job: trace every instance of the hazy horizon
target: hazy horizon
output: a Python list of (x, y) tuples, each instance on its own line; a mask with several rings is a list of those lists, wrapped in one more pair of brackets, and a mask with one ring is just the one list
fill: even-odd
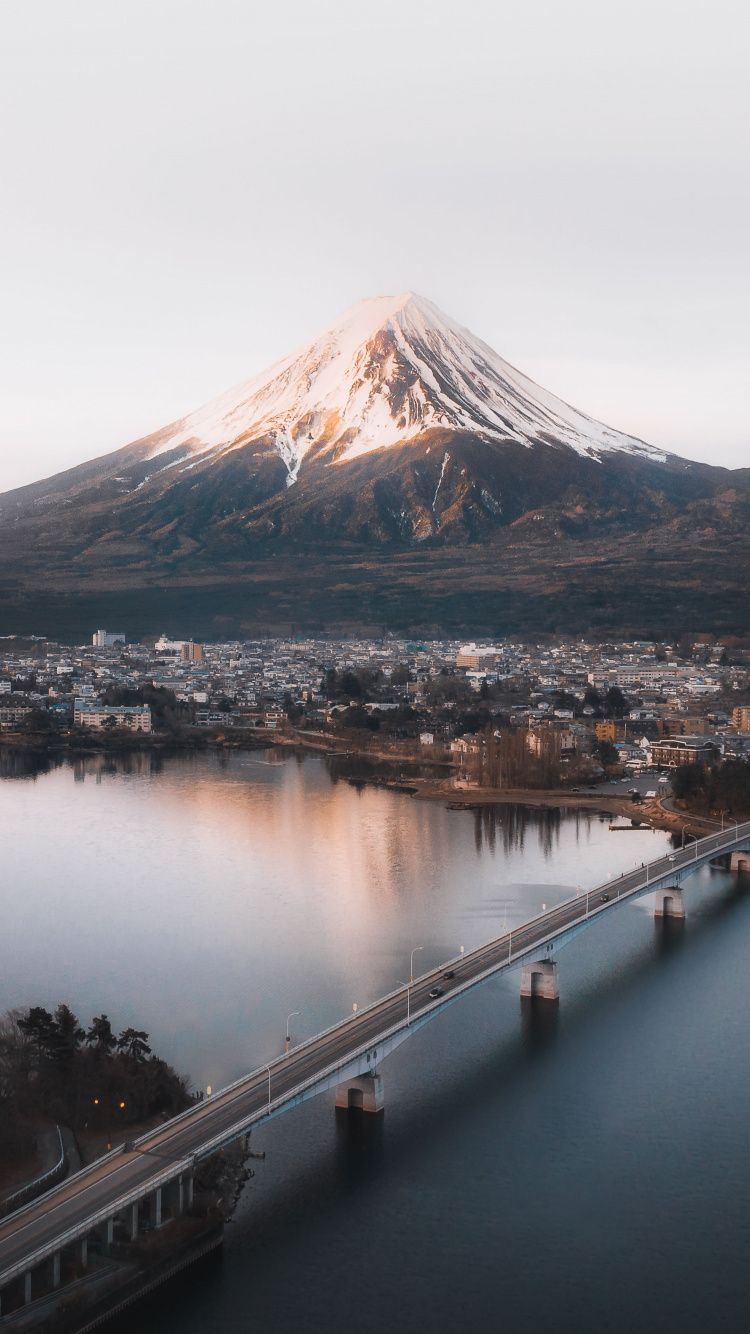
[(411, 288), (427, 297), (539, 384), (597, 420), (685, 457), (737, 467), (750, 463), (747, 304), (747, 88), (743, 66), (750, 19), (738, 2), (632, 4), (626, 12), (606, 12), (591, 0), (532, 0), (523, 9), (385, 0), (376, 14), (333, 0), (313, 10), (295, 0), (273, 13), (230, 1), (210, 8), (187, 0), (58, 6), (42, 0), (32, 7), (6, 7), (2, 13), (3, 237), (7, 266), (1, 326), (3, 391), (0, 406), (0, 492), (43, 478), (148, 435), (272, 364), (357, 300)]

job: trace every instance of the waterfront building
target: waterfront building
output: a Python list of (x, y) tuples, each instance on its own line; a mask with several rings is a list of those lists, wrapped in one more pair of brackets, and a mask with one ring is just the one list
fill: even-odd
[(711, 740), (704, 736), (675, 736), (668, 738), (664, 738), (652, 744), (651, 757), (652, 764), (658, 767), (677, 767), (681, 765), (699, 762), (705, 764), (713, 763), (719, 756), (719, 747)]
[(76, 698), (74, 706), (74, 725), (87, 727), (93, 730), (102, 730), (107, 727), (126, 728), (133, 731), (150, 733), (152, 729), (151, 708), (147, 705), (128, 706), (124, 705), (108, 706), (97, 703), (92, 703)]

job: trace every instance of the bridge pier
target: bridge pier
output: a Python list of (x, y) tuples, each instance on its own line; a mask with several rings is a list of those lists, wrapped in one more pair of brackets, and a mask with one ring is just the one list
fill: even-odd
[(162, 1192), (161, 1188), (157, 1188), (151, 1195), (151, 1215), (150, 1220), (152, 1229), (160, 1229), (162, 1225)]
[(55, 1290), (60, 1287), (61, 1279), (61, 1253), (58, 1251), (50, 1258), (48, 1275), (50, 1287)]
[(102, 1254), (106, 1256), (110, 1255), (110, 1247), (113, 1241), (114, 1233), (114, 1217), (110, 1217), (103, 1222), (100, 1226), (100, 1231)]
[(139, 1204), (135, 1201), (126, 1212), (126, 1221), (131, 1242), (136, 1240), (139, 1230)]
[(668, 917), (684, 919), (685, 914), (681, 888), (675, 886), (656, 890), (654, 914), (655, 918), (664, 918)]
[(731, 854), (730, 866), (730, 870), (736, 872), (750, 872), (750, 851), (741, 850), (743, 851), (736, 851)]
[(335, 1103), (336, 1108), (348, 1109), (357, 1108), (369, 1113), (377, 1113), (382, 1111), (384, 1107), (384, 1089), (382, 1076), (376, 1073), (372, 1073), (349, 1079), (336, 1086)]
[(543, 959), (522, 965), (520, 993), (522, 997), (533, 997), (553, 1001), (559, 1001), (559, 987), (558, 968), (556, 962), (550, 959)]
[(181, 1174), (180, 1176), (169, 1182), (162, 1188), (163, 1196), (163, 1208), (166, 1207), (170, 1209), (173, 1216), (180, 1216), (184, 1210), (184, 1195), (185, 1195), (183, 1178)]

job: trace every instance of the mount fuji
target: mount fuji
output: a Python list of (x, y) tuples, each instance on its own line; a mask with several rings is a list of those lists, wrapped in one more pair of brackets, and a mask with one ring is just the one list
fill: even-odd
[(324, 561), (354, 553), (377, 564), (380, 553), (432, 552), (432, 568), (442, 567), (459, 548), (477, 569), (480, 549), (493, 549), (495, 570), (514, 561), (509, 551), (531, 545), (551, 569), (564, 543), (577, 543), (577, 561), (590, 560), (591, 546), (646, 533), (674, 539), (685, 553), (698, 530), (745, 532), (748, 520), (748, 475), (681, 459), (594, 420), (543, 389), (426, 299), (410, 293), (362, 301), (269, 369), (142, 440), (56, 476), (0, 496), (0, 574), (37, 581), (43, 569), (74, 587), (94, 581), (112, 586), (253, 578), (270, 555)]
[(412, 441), (435, 429), (477, 434), (488, 440), (562, 444), (595, 458), (603, 451), (620, 451), (664, 460), (665, 455), (640, 441), (599, 424), (543, 390), (503, 360), (493, 350), (421, 297), (408, 291), (397, 298), (382, 297), (362, 301), (281, 362), (157, 434), (151, 460), (182, 446), (193, 456), (215, 458), (259, 440), (278, 453), (288, 470), (287, 485), (296, 482), (303, 460), (317, 458), (329, 463), (345, 462), (375, 451)]

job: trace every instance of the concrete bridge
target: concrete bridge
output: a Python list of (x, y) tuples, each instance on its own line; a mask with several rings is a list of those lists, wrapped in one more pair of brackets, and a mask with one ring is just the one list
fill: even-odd
[(61, 1286), (61, 1258), (75, 1254), (79, 1266), (86, 1266), (88, 1240), (95, 1235), (105, 1251), (116, 1233), (134, 1239), (141, 1227), (160, 1228), (166, 1210), (173, 1217), (191, 1206), (194, 1164), (248, 1133), (251, 1128), (326, 1090), (336, 1088), (336, 1105), (378, 1112), (383, 1106), (383, 1081), (378, 1068), (389, 1053), (443, 1010), (506, 969), (521, 969), (521, 994), (555, 1001), (559, 995), (555, 952), (585, 928), (631, 899), (654, 892), (657, 916), (683, 917), (681, 885), (690, 874), (718, 857), (728, 857), (733, 870), (750, 870), (750, 822), (706, 837), (566, 901), (475, 950), (444, 963), (272, 1061), (134, 1142), (127, 1142), (0, 1223), (0, 1305), (20, 1283), (23, 1301), (30, 1304), (41, 1287), (47, 1292)]

